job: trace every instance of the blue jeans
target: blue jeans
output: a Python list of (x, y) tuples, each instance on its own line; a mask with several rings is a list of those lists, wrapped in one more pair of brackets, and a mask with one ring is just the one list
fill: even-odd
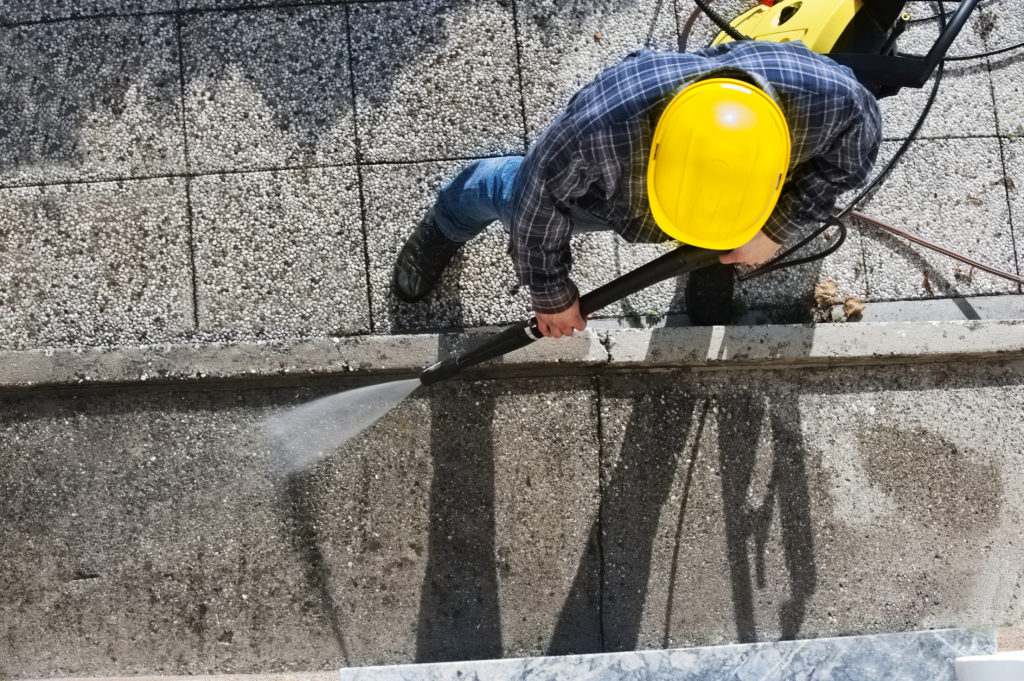
[[(506, 232), (510, 232), (513, 209), (512, 195), (516, 176), (523, 161), (523, 156), (508, 156), (476, 160), (466, 167), (446, 186), (439, 193), (434, 208), (436, 221), (443, 234), (453, 241), (466, 242), (482, 232), (494, 221), (500, 221)], [(607, 225), (579, 209), (574, 207), (570, 214), (574, 232), (586, 232), (607, 229)]]

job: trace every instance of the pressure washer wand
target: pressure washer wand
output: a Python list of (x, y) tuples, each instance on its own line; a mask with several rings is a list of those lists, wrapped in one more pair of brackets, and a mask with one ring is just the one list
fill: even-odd
[[(719, 256), (728, 251), (715, 251), (689, 246), (682, 246), (580, 297), (580, 312), (584, 317), (638, 291), (670, 278), (717, 263)], [(510, 326), (473, 349), (439, 362), (425, 369), (419, 376), (422, 385), (429, 385), (447, 379), (464, 369), (498, 357), (531, 344), (542, 337), (535, 317)]]

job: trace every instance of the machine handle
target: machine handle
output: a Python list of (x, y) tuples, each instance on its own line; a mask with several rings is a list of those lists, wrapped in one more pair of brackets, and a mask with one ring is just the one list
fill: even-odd
[[(585, 317), (633, 293), (670, 278), (717, 263), (720, 255), (729, 251), (715, 251), (689, 246), (682, 246), (580, 297), (580, 313)], [(531, 344), (542, 337), (535, 317), (510, 326), (471, 350), (444, 360), (429, 367), (420, 374), (420, 380), (426, 386), (451, 377), (463, 369), (498, 357)]]

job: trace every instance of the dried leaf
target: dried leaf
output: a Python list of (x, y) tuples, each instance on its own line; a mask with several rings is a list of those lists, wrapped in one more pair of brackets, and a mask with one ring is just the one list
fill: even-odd
[(969, 282), (973, 281), (974, 273), (974, 267), (971, 265), (969, 270), (965, 270), (957, 265), (954, 270), (954, 277), (960, 281)]
[(926, 291), (930, 294), (932, 294), (932, 288), (929, 281), (929, 271), (924, 271), (924, 287)]
[(860, 316), (866, 308), (866, 305), (857, 297), (850, 296), (844, 301), (843, 310), (847, 318), (851, 318), (860, 317)]
[(1010, 189), (1015, 189), (1016, 184), (1012, 177), (1007, 175), (1003, 175), (1002, 177), (996, 180), (991, 184), (996, 185), (1002, 185)]
[(596, 31), (593, 35), (595, 42), (597, 42), (601, 41), (603, 37), (601, 33)]
[(821, 307), (827, 307), (836, 303), (838, 293), (836, 285), (832, 280), (827, 280), (815, 286), (814, 295), (814, 301)]

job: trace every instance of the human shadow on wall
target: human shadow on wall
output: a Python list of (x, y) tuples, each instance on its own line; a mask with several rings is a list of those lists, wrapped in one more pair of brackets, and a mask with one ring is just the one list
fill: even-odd
[(475, 394), (473, 409), (465, 410), (465, 400), (455, 400), (458, 387), (438, 384), (431, 389), (431, 454), (433, 458), (433, 477), (430, 488), (428, 549), (419, 612), (415, 661), (420, 663), (459, 660), (501, 658), (502, 650), (495, 544), (495, 485), (492, 423), (495, 406), (494, 393), (486, 389)]
[[(562, 611), (547, 654), (587, 653), (636, 649), (643, 641), (642, 620), (651, 571), (651, 562), (661, 514), (676, 482), (678, 464), (688, 451), (689, 464), (680, 499), (681, 515), (675, 538), (677, 555), (695, 463), (708, 416), (707, 395), (695, 394), (693, 382), (668, 389), (658, 389), (635, 395), (620, 454), (603, 487), (601, 516), (594, 521), (587, 550)], [(790, 400), (779, 400), (766, 407), (761, 395), (740, 392), (718, 398), (731, 406), (717, 417), (719, 458), (727, 551), (737, 637), (742, 642), (758, 641), (754, 607), (754, 585), (765, 587), (764, 558), (774, 511), (778, 505), (789, 595), (779, 608), (779, 630), (782, 639), (796, 638), (802, 626), (808, 600), (817, 588), (811, 518), (798, 409)], [(772, 469), (762, 501), (752, 506), (748, 496), (754, 476), (758, 439), (767, 409), (773, 447)], [(667, 646), (671, 627), (675, 573), (673, 560), (663, 642)], [(585, 637), (590, 622), (599, 622), (598, 636)], [(605, 391), (613, 397), (619, 389), (635, 389), (635, 382)], [(602, 566), (596, 581), (588, 565), (593, 561)], [(691, 429), (695, 427), (692, 450), (686, 449)]]
[(322, 543), (316, 520), (317, 515), (307, 471), (279, 477), (275, 482), (277, 489), (276, 498), (279, 510), (278, 518), (282, 526), (282, 534), (288, 538), (296, 555), (300, 560), (308, 592), (318, 601), (319, 610), (328, 620), (334, 637), (338, 644), (344, 665), (351, 664), (340, 611), (335, 601), (330, 582), (330, 569), (321, 547)]
[[(754, 583), (759, 589), (766, 585), (765, 554), (776, 506), (778, 510), (784, 561), (788, 577), (789, 596), (779, 607), (779, 632), (782, 640), (796, 638), (802, 626), (808, 600), (815, 591), (817, 582), (809, 495), (804, 461), (806, 454), (800, 431), (799, 407), (785, 395), (766, 404), (763, 396), (753, 392), (736, 392), (723, 397), (730, 407), (718, 418), (718, 445), (723, 509), (735, 624), (739, 643), (759, 641), (754, 602)], [(751, 490), (757, 459), (757, 450), (766, 411), (770, 424), (773, 459), (763, 498), (756, 504), (751, 502)]]
[[(687, 440), (697, 397), (669, 389), (633, 395), (630, 419), (626, 426), (622, 449), (612, 469), (607, 474), (603, 463), (601, 474), (607, 480), (603, 486), (601, 509), (591, 528), (589, 541), (568, 598), (562, 610), (548, 650), (553, 655), (635, 649), (639, 637), (646, 589), (651, 568), (651, 557), (662, 508), (672, 488), (681, 447)], [(606, 396), (614, 398), (621, 387), (614, 385)], [(604, 567), (595, 573), (593, 563)], [(636, 383), (623, 386), (628, 391)]]

